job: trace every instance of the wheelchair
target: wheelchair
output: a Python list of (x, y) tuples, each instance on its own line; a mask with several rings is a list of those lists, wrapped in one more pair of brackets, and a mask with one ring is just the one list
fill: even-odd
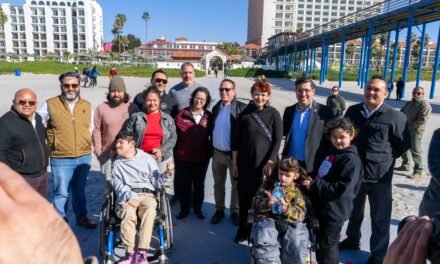
[[(121, 244), (123, 244), (119, 237), (121, 220), (117, 217), (115, 209), (116, 205), (116, 195), (111, 186), (107, 185), (104, 201), (102, 207), (100, 220), (100, 235), (99, 240), (100, 254), (105, 264), (117, 263), (116, 262), (115, 248)], [(174, 242), (171, 209), (164, 187), (155, 194), (157, 202), (156, 215), (154, 222), (152, 244), (154, 239), (158, 240), (158, 248), (154, 248), (153, 255), (148, 257), (148, 261), (162, 264), (171, 263), (168, 257), (169, 250), (172, 248)], [(157, 236), (154, 236), (154, 232), (156, 232)]]

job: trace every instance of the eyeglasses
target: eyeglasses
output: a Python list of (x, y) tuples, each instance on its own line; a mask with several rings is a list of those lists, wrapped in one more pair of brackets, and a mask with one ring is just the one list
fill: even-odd
[(219, 91), (222, 92), (227, 92), (227, 93), (231, 91), (232, 90), (234, 89), (231, 88), (219, 88)]
[(162, 82), (163, 84), (167, 84), (168, 82), (168, 80), (159, 78), (155, 78), (155, 82), (158, 83)]
[(66, 84), (64, 83), (62, 84), (63, 88), (68, 88), (72, 87), (73, 88), (78, 88), (79, 86), (79, 84)]
[(22, 106), (25, 106), (27, 104), (30, 106), (34, 106), (36, 105), (36, 101), (30, 100), (18, 100), (17, 103)]

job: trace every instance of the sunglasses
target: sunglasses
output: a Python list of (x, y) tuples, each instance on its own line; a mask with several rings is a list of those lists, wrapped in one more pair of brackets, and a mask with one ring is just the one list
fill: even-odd
[(163, 82), (161, 83), (166, 84), (169, 82), (165, 79), (157, 78), (155, 78), (155, 82), (158, 83)]
[(22, 106), (25, 106), (27, 104), (30, 106), (34, 106), (36, 105), (36, 101), (28, 100), (18, 100), (17, 103)]
[(70, 87), (74, 88), (78, 88), (79, 86), (79, 84), (63, 84), (65, 83), (62, 84), (63, 88), (70, 88)]
[(223, 91), (228, 92), (229, 92), (234, 89), (230, 88), (219, 88), (220, 93), (221, 92), (225, 92)]

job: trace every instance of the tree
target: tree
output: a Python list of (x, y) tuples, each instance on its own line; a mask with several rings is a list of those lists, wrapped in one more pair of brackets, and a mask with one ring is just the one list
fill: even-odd
[[(123, 27), (124, 27), (126, 20), (127, 20), (125, 15), (123, 14), (117, 14), (113, 25), (112, 33), (114, 32), (117, 36), (118, 40), (121, 36)], [(121, 47), (119, 44), (118, 48), (118, 52), (120, 52), (121, 48)], [(120, 44), (120, 42), (118, 43)]]
[(346, 52), (347, 56), (351, 56), (352, 60), (351, 61), (352, 66), (354, 63), (354, 56), (356, 49), (355, 45), (352, 43), (351, 43), (346, 46)]
[(371, 55), (377, 62), (376, 67), (378, 70), (380, 63), (381, 65), (381, 60), (384, 55), (384, 50), (380, 48), (377, 46), (373, 45), (371, 53)]
[[(420, 53), (420, 49), (421, 47), (419, 43), (415, 43), (412, 48), (411, 53), (411, 57), (413, 57), (414, 62), (416, 62), (418, 58)], [(417, 64), (412, 65), (416, 68), (417, 66)], [(410, 61), (411, 63), (411, 58)]]
[(240, 54), (240, 53), (237, 48), (234, 44), (235, 43), (229, 42), (224, 42), (224, 43), (217, 45), (216, 48), (224, 52), (228, 55), (233, 55)]
[(0, 9), (0, 25), (4, 26), (4, 25), (8, 20), (8, 18), (7, 13), (6, 15), (2, 9)]
[(123, 44), (122, 38), (126, 37), (127, 38), (129, 42), (128, 46), (126, 46), (124, 50), (128, 50), (129, 51), (134, 50), (134, 48), (139, 47), (141, 44), (141, 40), (134, 35), (133, 34), (129, 34), (125, 36), (122, 36), (114, 41), (113, 42), (112, 50), (113, 52), (117, 52), (118, 51), (119, 43), (119, 38), (121, 41), (121, 47)]
[(123, 50), (123, 53), (128, 46), (129, 46), (130, 42), (128, 38), (126, 37), (128, 36), (123, 36), (119, 38), (120, 42), (119, 44), (122, 46)]
[(144, 12), (142, 18), (145, 22), (146, 29), (145, 34), (145, 43), (148, 43), (147, 39), (148, 27), (148, 21), (150, 18), (150, 16), (148, 12)]
[(68, 51), (64, 51), (63, 54), (64, 59), (68, 62), (71, 56), (71, 53)]

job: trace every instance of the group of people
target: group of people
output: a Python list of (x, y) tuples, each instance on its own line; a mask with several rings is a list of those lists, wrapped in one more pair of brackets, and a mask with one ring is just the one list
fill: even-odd
[[(370, 241), (371, 255), (367, 263), (382, 263), (388, 248), (392, 198), (391, 183), (396, 159), (410, 149), (415, 163), (415, 173), (421, 174), (420, 139), (431, 109), (423, 102), (423, 89), (417, 86), (413, 93), (413, 105), (398, 111), (384, 102), (388, 92), (386, 81), (376, 76), (369, 80), (364, 91), (364, 101), (348, 108), (344, 116), (345, 102), (339, 94), (339, 88), (334, 86), (325, 106), (314, 100), (316, 89), (314, 82), (308, 77), (300, 77), (294, 82), (297, 103), (285, 109), (283, 116), (269, 103), (273, 87), (264, 79), (257, 79), (250, 89), (251, 99), (248, 105), (237, 100), (235, 82), (230, 79), (222, 80), (217, 91), (196, 83), (194, 66), (187, 62), (181, 65), (181, 82), (167, 91), (168, 76), (164, 70), (157, 70), (152, 74), (149, 87), (135, 96), (132, 103), (123, 79), (115, 74), (110, 80), (106, 101), (93, 110), (91, 104), (80, 96), (80, 77), (74, 73), (64, 73), (59, 77), (61, 95), (48, 99), (37, 109), (37, 96), (31, 89), (22, 89), (16, 92), (11, 110), (0, 118), (0, 125), (6, 129), (0, 136), (0, 160), (22, 175), (27, 182), (44, 197), (47, 197), (47, 169), (49, 157), (53, 180), (53, 207), (66, 221), (67, 201), (70, 192), (77, 225), (86, 228), (97, 228), (87, 217), (85, 187), (91, 162), (92, 146), (106, 180), (116, 192), (118, 201), (118, 215), (122, 218), (121, 238), (128, 251), (120, 263), (146, 263), (146, 251), (151, 239), (156, 203), (153, 197), (156, 190), (172, 181), (167, 187), (174, 190), (174, 199), (180, 202), (179, 220), (188, 217), (192, 207), (196, 218), (205, 219), (203, 208), (205, 179), (211, 157), (214, 182), (215, 212), (209, 222), (217, 225), (225, 216), (225, 185), (229, 170), (231, 185), (230, 215), (232, 223), (238, 226), (235, 243), (253, 239), (252, 256), (259, 263), (305, 263), (309, 236), (307, 220), (313, 218), (319, 222), (317, 256), (319, 263), (338, 263), (338, 249), (359, 249), (365, 202), (367, 197), (371, 205), (372, 235)], [(339, 243), (339, 235), (345, 220), (349, 220), (346, 239)], [(135, 243), (137, 214), (141, 222), (141, 235), (137, 248)], [(279, 184), (283, 193), (282, 199), (274, 198), (272, 191)], [(280, 201), (282, 214), (272, 213), (272, 206)], [(414, 114), (416, 110), (425, 113), (422, 121)], [(279, 154), (283, 137), (285, 141), (280, 160)]]
[(82, 82), (83, 82), (81, 86), (83, 87), (87, 87), (92, 88), (97, 86), (97, 78), (100, 74), (98, 70), (96, 65), (94, 66), (90, 65), (89, 67), (85, 67), (82, 72)]

